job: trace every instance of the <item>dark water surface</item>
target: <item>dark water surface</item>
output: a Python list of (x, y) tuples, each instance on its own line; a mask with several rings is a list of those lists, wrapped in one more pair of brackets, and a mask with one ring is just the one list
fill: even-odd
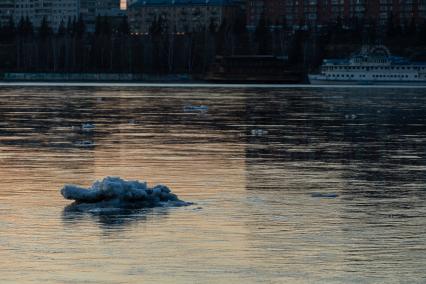
[[(105, 88), (11, 87), (0, 90), (0, 282), (39, 283), (381, 283), (426, 283), (426, 91), (422, 89), (287, 89)], [(190, 207), (145, 209), (127, 212), (100, 212), (80, 213), (63, 211), (68, 202), (61, 197), (58, 191), (66, 182), (88, 186), (95, 180), (109, 175), (166, 184), (182, 199), (197, 203)], [(92, 123), (96, 128), (91, 131), (80, 130), (82, 123)]]

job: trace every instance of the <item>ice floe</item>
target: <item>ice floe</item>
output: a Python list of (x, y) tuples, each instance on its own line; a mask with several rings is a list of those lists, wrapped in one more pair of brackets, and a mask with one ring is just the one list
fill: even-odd
[(326, 193), (316, 192), (312, 192), (311, 195), (311, 197), (320, 198), (336, 198), (340, 196), (336, 193)]
[(91, 130), (95, 129), (95, 125), (90, 123), (83, 123), (81, 127), (82, 130), (85, 131), (93, 131)]
[(166, 185), (157, 185), (151, 188), (147, 186), (147, 182), (131, 181), (127, 181), (117, 177), (107, 177), (100, 181), (94, 182), (89, 188), (85, 188), (74, 185), (65, 185), (61, 190), (61, 194), (66, 199), (76, 201), (71, 205), (72, 209), (86, 211), (92, 210), (95, 208), (120, 208), (131, 209), (161, 206), (186, 206), (192, 204), (181, 200), (174, 194), (170, 190)]
[(251, 135), (254, 136), (263, 136), (268, 134), (268, 131), (267, 130), (259, 129), (252, 129), (251, 131)]
[(185, 105), (183, 109), (185, 113), (186, 112), (193, 112), (206, 113), (208, 110), (209, 109), (208, 106), (202, 105)]
[(92, 141), (88, 140), (83, 140), (85, 141), (79, 141), (75, 142), (75, 144), (74, 145), (78, 147), (88, 148), (96, 146), (94, 145), (96, 144)]

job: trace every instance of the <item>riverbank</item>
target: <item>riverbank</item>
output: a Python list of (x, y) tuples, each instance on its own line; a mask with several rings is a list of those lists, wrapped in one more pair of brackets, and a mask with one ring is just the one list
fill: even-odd
[(194, 81), (192, 75), (186, 74), (178, 74), (158, 75), (134, 73), (28, 73), (8, 72), (3, 74), (3, 81), (6, 82), (190, 82)]
[(426, 87), (421, 85), (413, 86), (377, 85), (321, 85), (299, 84), (234, 84), (214, 83), (196, 82), (198, 81), (184, 83), (182, 82), (149, 82), (151, 83), (145, 82), (59, 82), (61, 81), (54, 82), (26, 81), (4, 82), (0, 81), (0, 87), (106, 87), (111, 88), (126, 87), (133, 88), (131, 87), (146, 88), (196, 88), (200, 89), (209, 88), (245, 89), (425, 89)]

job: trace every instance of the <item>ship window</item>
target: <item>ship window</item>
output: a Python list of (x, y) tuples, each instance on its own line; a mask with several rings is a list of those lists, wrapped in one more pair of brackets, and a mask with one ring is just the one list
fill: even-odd
[(415, 75), (414, 78), (417, 78), (419, 76)]

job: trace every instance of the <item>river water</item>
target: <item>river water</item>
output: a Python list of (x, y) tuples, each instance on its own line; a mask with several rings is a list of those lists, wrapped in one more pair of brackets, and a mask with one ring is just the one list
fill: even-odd
[[(1, 87), (0, 95), (0, 283), (369, 283), (426, 283), (426, 93), (424, 89), (312, 88), (246, 88), (68, 87)], [(162, 183), (167, 185), (182, 199), (196, 204), (186, 207), (168, 207), (120, 212), (70, 212), (63, 210), (70, 202), (62, 198), (58, 190), (65, 184), (88, 185), (106, 176), (119, 176), (126, 179), (146, 180), (151, 185)], [(96, 128), (86, 131), (81, 129), (82, 123), (92, 123)]]

